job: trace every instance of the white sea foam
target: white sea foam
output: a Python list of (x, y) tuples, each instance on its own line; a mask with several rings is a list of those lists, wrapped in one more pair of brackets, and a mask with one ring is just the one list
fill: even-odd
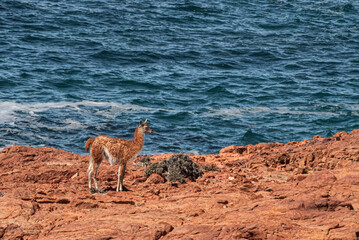
[(68, 118), (69, 119), (64, 120), (63, 122), (67, 124), (65, 127), (67, 129), (82, 129), (87, 127), (82, 123), (78, 121)]
[(217, 109), (209, 108), (210, 112), (204, 113), (203, 114), (203, 115), (211, 117), (216, 116), (233, 117), (240, 117), (244, 115), (244, 113), (242, 109), (233, 107), (229, 107), (231, 108), (223, 108)]
[(62, 120), (58, 123), (66, 124), (64, 126), (48, 125), (41, 123), (36, 123), (36, 125), (31, 125), (31, 128), (34, 129), (44, 128), (49, 130), (56, 131), (70, 130), (85, 129), (87, 126), (85, 124), (78, 121), (74, 120), (70, 118), (66, 118), (68, 119)]
[[(40, 113), (57, 109), (64, 109), (78, 112), (81, 114), (93, 114), (101, 116), (107, 118), (114, 118), (116, 115), (126, 113), (144, 112), (157, 111), (162, 111), (175, 113), (180, 111), (175, 110), (160, 108), (152, 108), (131, 104), (125, 104), (113, 102), (105, 102), (85, 101), (73, 102), (65, 101), (57, 102), (35, 103), (19, 103), (7, 101), (0, 101), (0, 123), (14, 124), (18, 118), (24, 118), (24, 114), (28, 117), (36, 117)], [(68, 127), (83, 127), (83, 124), (75, 121), (71, 119), (67, 119), (69, 125), (65, 125)], [(90, 111), (85, 107), (89, 107), (92, 109)]]
[(20, 111), (28, 111), (27, 108), (27, 106), (24, 106), (21, 104), (13, 102), (9, 102), (5, 101), (6, 102), (0, 102), (0, 123), (4, 123), (8, 122), (10, 123), (14, 122), (15, 118), (14, 113)]
[[(66, 109), (66, 111), (75, 111), (82, 115), (95, 115), (110, 119), (115, 117), (120, 114), (127, 113), (145, 112), (162, 111), (172, 113), (181, 112), (178, 110), (160, 108), (153, 108), (130, 104), (125, 104), (113, 102), (82, 101), (76, 102), (63, 101), (59, 102), (35, 103), (21, 103), (6, 101), (0, 101), (0, 123), (5, 123), (14, 125), (18, 119), (25, 119), (29, 122), (32, 122), (40, 113), (57, 109)], [(266, 107), (238, 108), (234, 107), (214, 109), (215, 108), (208, 108), (208, 112), (202, 114), (202, 115), (211, 117), (215, 116), (226, 117), (241, 117), (251, 115), (255, 115), (269, 113), (283, 114), (300, 115), (335, 116), (341, 114), (325, 111), (314, 111), (307, 106), (293, 108), (285, 107), (280, 107), (272, 108)], [(41, 126), (37, 124), (34, 128), (39, 127), (53, 128), (53, 130), (57, 130), (65, 128), (70, 129), (77, 129), (86, 128), (85, 123), (73, 120), (70, 116), (61, 122), (66, 124), (64, 127), (50, 126)], [(359, 109), (359, 105), (354, 105), (349, 108), (355, 111)], [(194, 114), (190, 110), (189, 113)]]
[(68, 108), (73, 110), (82, 111), (81, 107), (109, 107), (113, 108), (117, 110), (128, 111), (149, 111), (154, 109), (131, 104), (124, 104), (112, 102), (100, 102), (90, 101), (70, 102), (64, 101), (58, 102), (36, 103), (20, 103), (5, 101), (0, 101), (0, 113), (12, 113), (18, 111), (31, 113), (40, 112), (52, 109)]

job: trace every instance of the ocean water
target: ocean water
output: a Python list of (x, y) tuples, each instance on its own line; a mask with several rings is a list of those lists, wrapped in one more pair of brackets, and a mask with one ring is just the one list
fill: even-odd
[(330, 136), (339, 131), (349, 131), (359, 127), (359, 2), (346, 0), (309, 1), (279, 0), (224, 1), (182, 0), (161, 1), (141, 0), (126, 1), (112, 0), (0, 0), (0, 147), (19, 144), (37, 147), (50, 146), (84, 154), (84, 143), (90, 137), (103, 134), (110, 136), (130, 139), (140, 120), (147, 119), (155, 133), (146, 137), (143, 155), (170, 152), (201, 153), (216, 153), (224, 146), (311, 139), (315, 135)]

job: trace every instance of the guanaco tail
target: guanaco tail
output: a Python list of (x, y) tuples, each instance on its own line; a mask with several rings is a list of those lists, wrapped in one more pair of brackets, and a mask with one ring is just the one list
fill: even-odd
[(105, 157), (111, 166), (119, 163), (117, 178), (118, 176), (116, 191), (123, 191), (123, 180), (125, 172), (127, 162), (134, 160), (141, 151), (144, 144), (144, 138), (146, 133), (152, 134), (153, 130), (149, 126), (146, 119), (143, 123), (141, 120), (139, 125), (136, 129), (132, 141), (123, 139), (115, 138), (111, 138), (107, 136), (101, 136), (93, 137), (88, 139), (85, 145), (85, 150), (88, 152), (90, 148), (90, 161), (88, 169), (88, 173), (89, 187), (91, 191), (92, 189), (91, 179), (92, 175), (95, 186), (96, 191), (98, 191), (98, 186), (96, 177), (99, 166)]

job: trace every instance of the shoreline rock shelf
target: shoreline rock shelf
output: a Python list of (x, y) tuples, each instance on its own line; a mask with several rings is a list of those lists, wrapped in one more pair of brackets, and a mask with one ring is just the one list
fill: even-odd
[[(315, 137), (311, 140), (295, 141), (287, 143), (261, 143), (256, 145), (238, 146), (230, 146), (222, 149), (218, 155), (189, 155), (198, 166), (203, 168), (203, 174), (196, 179), (188, 177), (184, 183), (166, 181), (158, 174), (144, 175), (146, 165), (135, 162), (128, 166), (124, 184), (130, 191), (116, 192), (116, 171), (107, 163), (103, 163), (98, 175), (103, 192), (91, 194), (88, 188), (87, 179), (88, 155), (80, 155), (49, 147), (37, 148), (16, 145), (4, 148), (0, 153), (0, 238), (9, 239), (161, 239), (358, 239), (359, 232), (359, 130), (354, 130), (350, 133), (340, 132), (329, 138)], [(173, 155), (173, 153), (150, 156), (151, 162), (159, 162)], [(204, 166), (212, 166), (207, 171)]]

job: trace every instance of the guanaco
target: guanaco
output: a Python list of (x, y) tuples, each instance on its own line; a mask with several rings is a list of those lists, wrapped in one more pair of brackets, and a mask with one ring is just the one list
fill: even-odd
[(90, 161), (88, 169), (88, 173), (89, 187), (92, 191), (91, 177), (94, 172), (93, 179), (95, 186), (95, 190), (98, 191), (98, 186), (96, 178), (97, 172), (100, 165), (104, 156), (107, 160), (111, 166), (120, 163), (119, 165), (117, 177), (118, 177), (116, 191), (123, 191), (123, 180), (127, 163), (135, 159), (140, 152), (144, 144), (144, 138), (146, 133), (152, 134), (153, 130), (149, 126), (146, 119), (144, 122), (140, 121), (139, 125), (136, 129), (132, 141), (118, 138), (109, 138), (111, 137), (100, 135), (102, 136), (93, 137), (88, 139), (85, 145), (86, 153), (91, 147), (90, 156)]

